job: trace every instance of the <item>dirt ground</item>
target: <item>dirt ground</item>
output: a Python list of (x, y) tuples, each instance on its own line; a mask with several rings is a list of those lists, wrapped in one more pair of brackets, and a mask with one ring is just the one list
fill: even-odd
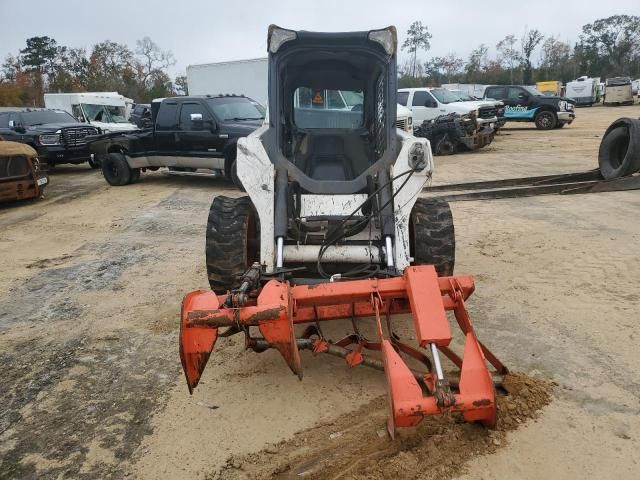
[[(452, 203), (457, 235), (457, 272), (475, 275), (477, 291), (467, 302), (479, 336), (513, 370), (525, 373), (530, 386), (501, 401), (502, 422), (497, 432), (458, 423), (455, 418), (427, 419), (418, 430), (393, 442), (384, 435), (384, 375), (364, 367), (348, 369), (342, 360), (302, 354), (305, 380), (297, 381), (274, 350), (259, 354), (244, 351), (241, 337), (219, 341), (198, 389), (189, 396), (179, 364), (177, 339), (180, 302), (186, 291), (208, 287), (204, 267), (204, 228), (210, 202), (215, 194), (239, 195), (223, 180), (175, 176), (160, 172), (143, 175), (142, 183), (113, 189), (89, 166), (61, 166), (53, 173), (46, 200), (0, 206), (0, 479), (98, 478), (371, 478), (540, 479), (636, 479), (640, 470), (640, 366), (638, 312), (640, 305), (640, 223), (640, 191)], [(434, 184), (580, 171), (597, 167), (597, 148), (606, 126), (619, 116), (640, 116), (640, 106), (578, 109), (575, 124), (549, 132), (536, 131), (527, 124), (512, 124), (486, 149), (468, 154), (436, 158)], [(541, 392), (527, 412), (515, 416), (506, 402), (522, 407), (531, 392)], [(335, 338), (346, 332), (347, 325), (334, 324), (330, 333)]]

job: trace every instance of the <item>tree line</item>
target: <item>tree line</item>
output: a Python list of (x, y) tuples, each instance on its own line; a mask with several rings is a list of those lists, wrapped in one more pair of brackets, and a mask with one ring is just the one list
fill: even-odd
[[(487, 44), (480, 44), (464, 59), (454, 53), (422, 60), (421, 54), (430, 50), (432, 37), (426, 25), (419, 21), (412, 22), (401, 48), (409, 55), (400, 68), (399, 86), (403, 87), (440, 85), (446, 83), (506, 84), (511, 83), (532, 84), (536, 81), (549, 80), (568, 81), (582, 75), (604, 78), (625, 75), (640, 77), (640, 16), (614, 15), (583, 26), (578, 40), (573, 46), (555, 36), (546, 36), (537, 29), (530, 29), (520, 38), (510, 33), (496, 44), (496, 55), (491, 59)], [(153, 99), (187, 92), (186, 76), (179, 76), (172, 81), (166, 70), (176, 63), (171, 51), (163, 50), (148, 37), (138, 40), (134, 50), (125, 45), (107, 40), (96, 44), (89, 50), (59, 45), (55, 39), (45, 36), (27, 38), (25, 47), (16, 55), (8, 54), (0, 68), (0, 106), (42, 106), (44, 92), (116, 91), (138, 102), (147, 103)]]
[(155, 98), (174, 95), (186, 89), (186, 78), (181, 76), (172, 81), (167, 72), (168, 68), (175, 64), (174, 55), (169, 51), (163, 50), (148, 37), (138, 40), (134, 51), (125, 45), (107, 40), (96, 44), (88, 51), (82, 48), (74, 48), (58, 44), (56, 40), (47, 36), (27, 38), (25, 48), (21, 49), (18, 55), (8, 54), (0, 68), (0, 106), (43, 106), (43, 93), (64, 93), (94, 91), (116, 91), (138, 102), (148, 102)]
[(573, 46), (553, 35), (548, 36), (536, 29), (527, 30), (521, 38), (509, 33), (496, 46), (496, 56), (490, 59), (488, 45), (481, 44), (471, 51), (466, 60), (454, 53), (422, 61), (418, 53), (430, 50), (432, 36), (426, 25), (419, 21), (412, 23), (408, 30), (402, 49), (407, 52), (408, 58), (400, 67), (400, 79), (398, 84), (402, 87), (435, 86), (447, 83), (510, 84), (532, 84), (537, 81), (554, 80), (566, 82), (583, 75), (603, 78), (621, 76), (640, 77), (640, 16), (614, 15), (582, 26), (580, 37)]

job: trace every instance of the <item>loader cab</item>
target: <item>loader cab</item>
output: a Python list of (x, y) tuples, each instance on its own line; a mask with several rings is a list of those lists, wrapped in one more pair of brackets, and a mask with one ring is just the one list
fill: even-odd
[(273, 144), (270, 157), (278, 169), (286, 168), (290, 178), (298, 182), (304, 190), (313, 193), (354, 193), (366, 187), (367, 179), (393, 163), (396, 157), (396, 32), (394, 27), (366, 32), (340, 33), (322, 33), (287, 30), (271, 25), (268, 38), (269, 56), (269, 110), (278, 114), (270, 114), (269, 127)]

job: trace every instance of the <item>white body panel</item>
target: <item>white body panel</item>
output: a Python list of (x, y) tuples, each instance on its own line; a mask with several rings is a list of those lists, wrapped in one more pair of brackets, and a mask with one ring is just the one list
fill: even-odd
[(46, 108), (56, 109), (65, 111), (79, 120), (90, 124), (101, 129), (103, 133), (136, 130), (136, 126), (130, 123), (118, 123), (95, 121), (89, 121), (82, 110), (77, 107), (83, 104), (100, 105), (122, 108), (124, 118), (128, 118), (126, 111), (127, 107), (127, 98), (115, 92), (89, 92), (85, 93), (76, 93), (44, 94), (44, 100)]
[(242, 94), (251, 98), (264, 106), (267, 106), (268, 91), (268, 58), (263, 58), (205, 64), (187, 66), (187, 82), (190, 95)]
[[(260, 259), (267, 272), (271, 272), (275, 269), (274, 196), (275, 170), (261, 141), (261, 137), (269, 127), (263, 126), (248, 136), (238, 140), (237, 155), (237, 174), (257, 211), (260, 221)], [(397, 139), (399, 146), (398, 158), (392, 168), (391, 175), (398, 175), (409, 170), (409, 151), (415, 143), (423, 145), (426, 165), (422, 171), (414, 173), (397, 195), (394, 201), (395, 229), (395, 242), (394, 251), (395, 267), (401, 271), (408, 267), (411, 261), (409, 246), (409, 221), (412, 208), (423, 187), (430, 180), (433, 169), (433, 161), (429, 140), (414, 137), (397, 128)], [(361, 204), (365, 197), (359, 193), (352, 195), (302, 195), (301, 212), (306, 216), (339, 214), (348, 215)], [(376, 248), (365, 246), (330, 247), (324, 255), (324, 260), (348, 263), (346, 259), (351, 258), (370, 261), (370, 257), (379, 258), (380, 252)], [(313, 261), (317, 256), (318, 246), (284, 246), (284, 261)], [(396, 192), (407, 177), (402, 177), (393, 181), (393, 188)], [(379, 238), (379, 232), (373, 231), (367, 234), (373, 239)]]

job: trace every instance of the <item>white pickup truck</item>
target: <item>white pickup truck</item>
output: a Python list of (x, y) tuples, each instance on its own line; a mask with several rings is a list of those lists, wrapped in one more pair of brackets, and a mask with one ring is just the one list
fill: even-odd
[(414, 125), (420, 125), (426, 120), (431, 120), (443, 115), (454, 113), (462, 115), (475, 112), (478, 126), (490, 125), (496, 127), (498, 110), (495, 102), (487, 101), (460, 101), (459, 96), (444, 88), (433, 88), (423, 87), (421, 88), (403, 88), (398, 90), (398, 103), (412, 110)]

